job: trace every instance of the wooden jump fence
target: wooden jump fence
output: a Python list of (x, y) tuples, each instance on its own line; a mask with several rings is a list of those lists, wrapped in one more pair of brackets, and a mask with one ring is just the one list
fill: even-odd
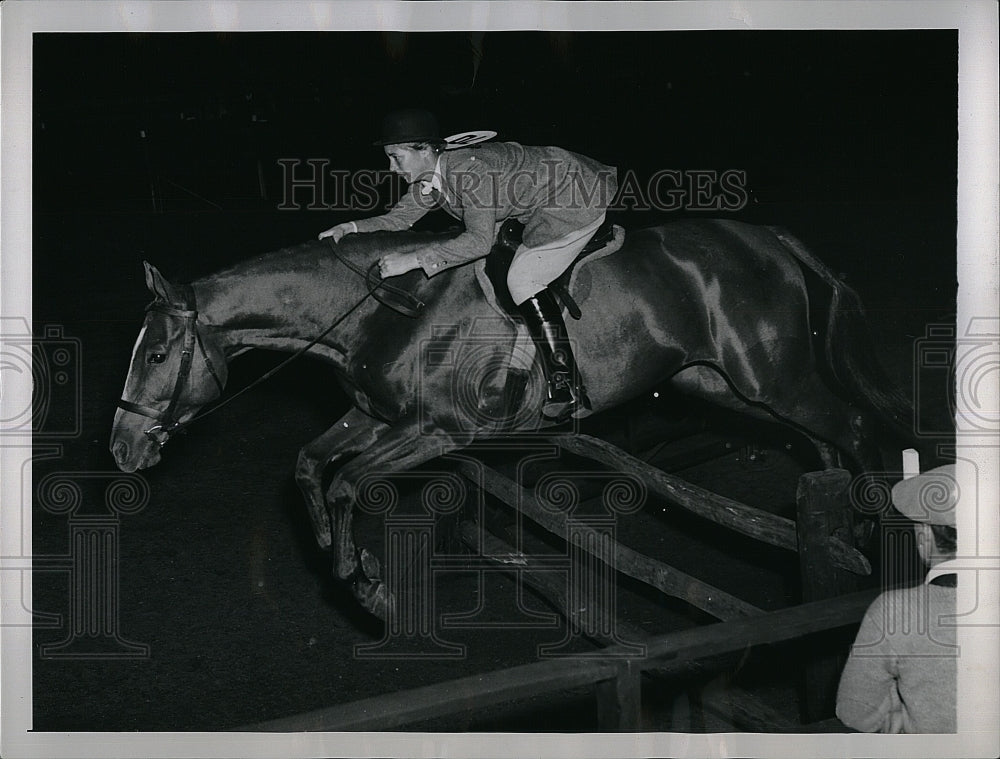
[(598, 708), (598, 730), (638, 731), (641, 700), (639, 685), (641, 673), (654, 670), (659, 675), (684, 672), (706, 658), (744, 651), (748, 647), (782, 643), (858, 622), (877, 592), (868, 589), (832, 599), (803, 604), (751, 617), (712, 624), (653, 637), (648, 640), (643, 658), (619, 658), (613, 648), (585, 658), (561, 657), (378, 696), (241, 728), (242, 732), (389, 730), (424, 721), (540, 695), (552, 694), (578, 687), (594, 687)]
[[(656, 468), (602, 440), (582, 434), (545, 437), (538, 441), (639, 479), (650, 492), (698, 516), (772, 546), (798, 553), (802, 584), (803, 604), (768, 612), (657, 559), (642, 554), (587, 525), (546, 506), (533, 491), (477, 460), (461, 456), (452, 459), (457, 472), (478, 488), (506, 504), (579, 551), (588, 552), (612, 569), (710, 614), (721, 622), (655, 636), (616, 620), (618, 632), (641, 645), (624, 646), (583, 633), (605, 647), (582, 657), (565, 656), (357, 701), (245, 727), (243, 731), (387, 730), (521, 699), (586, 687), (595, 689), (599, 730), (638, 730), (641, 700), (640, 681), (643, 673), (663, 678), (702, 667), (709, 661), (761, 645), (779, 644), (858, 622), (877, 591), (858, 591), (858, 577), (871, 573), (869, 562), (852, 545), (853, 528), (848, 492), (850, 473), (838, 469), (802, 474), (797, 490), (797, 519), (793, 521), (707, 491)], [(515, 549), (501, 534), (489, 534), (479, 525), (467, 522), (458, 525), (458, 536), (472, 551), (472, 559), (507, 566), (562, 612), (571, 625), (586, 627), (564, 584), (554, 580), (544, 563)], [(819, 653), (807, 666), (803, 712), (806, 723), (832, 716), (832, 701), (846, 651)]]

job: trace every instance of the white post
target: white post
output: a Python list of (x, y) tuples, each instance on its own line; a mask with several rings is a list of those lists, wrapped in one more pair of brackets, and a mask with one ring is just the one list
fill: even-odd
[(903, 479), (909, 479), (920, 473), (919, 452), (912, 448), (902, 450)]

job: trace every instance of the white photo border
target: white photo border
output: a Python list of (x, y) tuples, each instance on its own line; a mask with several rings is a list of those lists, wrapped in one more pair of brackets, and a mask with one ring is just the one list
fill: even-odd
[[(116, 2), (58, 0), (8, 1), (0, 6), (2, 54), (2, 216), (0, 305), (4, 319), (29, 321), (32, 310), (31, 238), (32, 32), (225, 31), (480, 30), (549, 29), (577, 30), (698, 29), (959, 29), (959, 155), (958, 230), (959, 330), (978, 316), (997, 314), (998, 166), (997, 6), (988, 0), (965, 2), (640, 2), (257, 2), (253, 0)], [(997, 439), (960, 440), (959, 456), (973, 461), (980, 472), (979, 509), (959, 513), (960, 554), (982, 560), (979, 582), (960, 584), (960, 608), (975, 609), (970, 625), (959, 628), (963, 652), (959, 675), (959, 734), (952, 736), (685, 734), (491, 734), (360, 733), (333, 734), (89, 733), (31, 733), (31, 628), (0, 625), (2, 656), (2, 754), (9, 757), (364, 756), (752, 756), (995, 756), (999, 754), (998, 653), (1000, 649), (997, 592), (999, 562)], [(23, 546), (31, 546), (31, 524), (17, 513), (22, 470), (30, 478), (29, 446), (4, 445), (0, 450), (3, 479), (2, 556), (24, 556)], [(4, 376), (3, 404), (31, 394), (31, 376)], [(3, 574), (3, 598), (22, 597), (7, 584), (20, 581), (21, 572)], [(995, 381), (985, 389), (995, 410), (998, 396)], [(30, 572), (28, 577), (25, 600), (30, 604)]]

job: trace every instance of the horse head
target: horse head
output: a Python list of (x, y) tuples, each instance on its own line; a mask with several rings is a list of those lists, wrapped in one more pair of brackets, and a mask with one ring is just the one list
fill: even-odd
[(146, 307), (146, 316), (135, 345), (128, 374), (113, 426), (110, 449), (120, 469), (129, 472), (153, 466), (160, 460), (160, 450), (174, 433), (182, 429), (203, 406), (221, 395), (227, 376), (227, 366), (224, 352), (204, 335), (203, 325), (199, 324), (193, 288), (169, 283), (153, 265), (144, 262), (147, 287), (156, 299)]

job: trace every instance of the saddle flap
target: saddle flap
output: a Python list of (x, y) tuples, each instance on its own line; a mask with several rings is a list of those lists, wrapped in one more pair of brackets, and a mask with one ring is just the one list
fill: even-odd
[[(506, 283), (506, 276), (515, 251), (520, 242), (523, 225), (514, 220), (508, 220), (500, 227), (496, 243), (488, 256), (475, 262), (474, 266), (478, 282), (487, 300), (493, 308), (507, 320), (513, 321), (512, 314), (516, 313), (516, 307), (511, 298)], [(552, 282), (549, 287), (574, 319), (579, 319), (582, 314), (571, 294), (575, 283), (575, 276), (579, 268), (619, 251), (624, 242), (625, 230), (619, 225), (606, 221), (598, 229), (587, 244), (562, 275)]]

